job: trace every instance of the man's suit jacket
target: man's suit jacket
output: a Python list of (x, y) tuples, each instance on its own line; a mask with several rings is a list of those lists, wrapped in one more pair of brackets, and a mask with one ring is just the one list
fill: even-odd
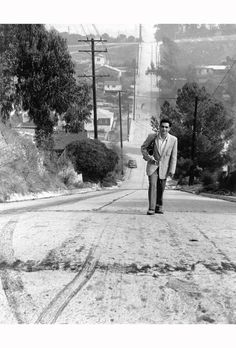
[[(166, 179), (169, 173), (175, 174), (177, 158), (177, 138), (169, 133), (168, 138), (162, 152), (160, 151), (158, 141), (158, 133), (152, 133), (148, 135), (148, 136), (141, 147), (141, 151), (143, 155), (144, 160), (147, 160), (146, 173), (148, 176), (152, 175), (155, 170), (159, 167), (159, 179)], [(148, 153), (147, 149), (150, 144), (154, 139), (154, 143), (153, 156), (158, 164), (154, 164), (151, 157)]]

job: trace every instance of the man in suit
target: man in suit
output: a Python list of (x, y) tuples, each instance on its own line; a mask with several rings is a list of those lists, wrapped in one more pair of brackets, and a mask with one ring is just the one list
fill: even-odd
[[(147, 160), (146, 173), (148, 176), (149, 183), (148, 196), (149, 204), (149, 208), (147, 212), (148, 215), (153, 215), (156, 213), (163, 214), (163, 195), (166, 183), (167, 176), (173, 177), (175, 172), (177, 159), (177, 138), (169, 133), (171, 126), (171, 122), (168, 118), (163, 118), (160, 122), (160, 128), (159, 132), (149, 134), (147, 138), (141, 147), (141, 151), (143, 155), (144, 160)], [(152, 152), (150, 152), (150, 145), (152, 145)]]

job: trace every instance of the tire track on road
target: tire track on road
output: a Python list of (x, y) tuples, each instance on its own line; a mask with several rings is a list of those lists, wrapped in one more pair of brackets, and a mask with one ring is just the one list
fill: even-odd
[[(70, 302), (78, 293), (91, 278), (95, 271), (99, 261), (100, 255), (100, 250), (99, 246), (102, 238), (106, 229), (109, 224), (104, 227), (104, 228), (94, 244), (90, 249), (88, 254), (83, 264), (81, 269), (77, 275), (63, 288), (59, 292), (43, 310), (37, 319), (35, 323), (46, 324), (51, 324), (55, 323), (60, 315)], [(107, 206), (112, 204), (118, 200), (123, 198), (136, 192), (137, 191), (132, 191), (134, 192), (129, 192), (94, 210), (98, 211)]]
[(98, 262), (98, 259), (95, 254), (94, 250), (97, 246), (95, 248), (91, 248), (81, 269), (79, 273), (74, 277), (72, 281), (65, 286), (52, 300), (48, 305), (41, 313), (37, 319), (35, 323), (40, 324), (52, 324), (56, 322), (58, 318), (69, 303), (72, 299), (83, 287), (87, 283), (94, 273)]
[(37, 309), (34, 303), (30, 294), (25, 291), (23, 282), (20, 273), (21, 272), (4, 270), (0, 272), (0, 274), (3, 288), (10, 308), (19, 324), (23, 324), (32, 323), (35, 319)]
[(93, 210), (97, 212), (98, 211), (99, 211), (105, 207), (106, 207), (113, 204), (115, 202), (121, 199), (134, 193), (136, 193), (137, 190), (133, 190), (135, 191), (129, 192), (125, 194), (120, 197), (114, 199), (110, 202), (107, 203), (96, 209)]
[(97, 240), (90, 249), (82, 266), (80, 271), (76, 275), (66, 286), (61, 289), (58, 293), (44, 309), (38, 317), (35, 323), (46, 324), (52, 324), (56, 322), (58, 318), (66, 307), (70, 302), (91, 278), (95, 271), (100, 257), (100, 252), (99, 245), (107, 226), (105, 226)]
[[(18, 323), (55, 323), (58, 318), (74, 296), (80, 291), (93, 275), (96, 269), (100, 255), (99, 245), (104, 232), (106, 229), (106, 225), (97, 240), (90, 249), (79, 273), (58, 293), (36, 319), (35, 318), (37, 311), (30, 295), (26, 293), (19, 271), (12, 270), (6, 270), (0, 271), (0, 275), (3, 288), (7, 298), (10, 307)], [(13, 246), (13, 235), (18, 219), (12, 219), (4, 226), (0, 233), (0, 259), (4, 264), (12, 266), (15, 262)], [(136, 192), (135, 190), (131, 192), (128, 192), (95, 210), (98, 211), (107, 206), (127, 196)]]
[(0, 232), (0, 263), (12, 264), (15, 260), (14, 258), (13, 241), (13, 234), (18, 220), (14, 219), (12, 219), (6, 223), (3, 227)]
[[(0, 276), (2, 284), (2, 287), (5, 293), (9, 306), (15, 317), (18, 323), (27, 323), (32, 322), (32, 317), (37, 309), (33, 303), (31, 296), (25, 291), (22, 279), (21, 280), (20, 272), (11, 270), (4, 269), (0, 271)], [(13, 245), (13, 235), (18, 219), (12, 219), (7, 222), (0, 232), (0, 260), (2, 265), (5, 266), (14, 264), (15, 261)]]

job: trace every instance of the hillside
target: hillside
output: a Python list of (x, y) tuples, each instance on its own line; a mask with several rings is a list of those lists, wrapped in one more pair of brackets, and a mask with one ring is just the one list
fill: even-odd
[(236, 35), (229, 36), (213, 37), (210, 39), (205, 39), (185, 40), (177, 40), (176, 43), (179, 49), (179, 53), (177, 57), (178, 62), (180, 66), (183, 65), (187, 66), (191, 64), (194, 65), (209, 65), (220, 64), (225, 61), (227, 56), (234, 58), (236, 57)]
[(35, 145), (28, 139), (21, 136), (16, 132), (8, 128), (2, 124), (0, 124), (0, 198), (0, 202), (6, 201), (15, 195), (24, 195), (35, 194), (44, 191), (53, 191), (66, 188), (65, 186), (58, 176), (46, 169), (43, 163), (43, 157), (39, 153)]
[[(138, 50), (138, 43), (119, 43), (109, 44), (109, 43), (104, 46), (97, 44), (96, 48), (100, 50), (107, 48), (107, 53), (103, 53), (107, 58), (109, 60), (109, 64), (115, 67), (121, 67), (130, 66), (135, 58), (137, 60)], [(83, 45), (76, 44), (78, 45), (67, 46), (74, 62), (79, 65), (83, 63), (86, 68), (91, 64), (91, 59), (88, 53), (83, 52), (79, 52), (79, 50), (90, 50), (89, 44)]]

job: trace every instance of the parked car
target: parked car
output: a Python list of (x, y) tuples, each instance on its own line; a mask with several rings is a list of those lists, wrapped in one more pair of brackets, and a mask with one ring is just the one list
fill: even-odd
[(128, 167), (131, 168), (137, 168), (137, 164), (136, 160), (129, 160), (128, 163)]

